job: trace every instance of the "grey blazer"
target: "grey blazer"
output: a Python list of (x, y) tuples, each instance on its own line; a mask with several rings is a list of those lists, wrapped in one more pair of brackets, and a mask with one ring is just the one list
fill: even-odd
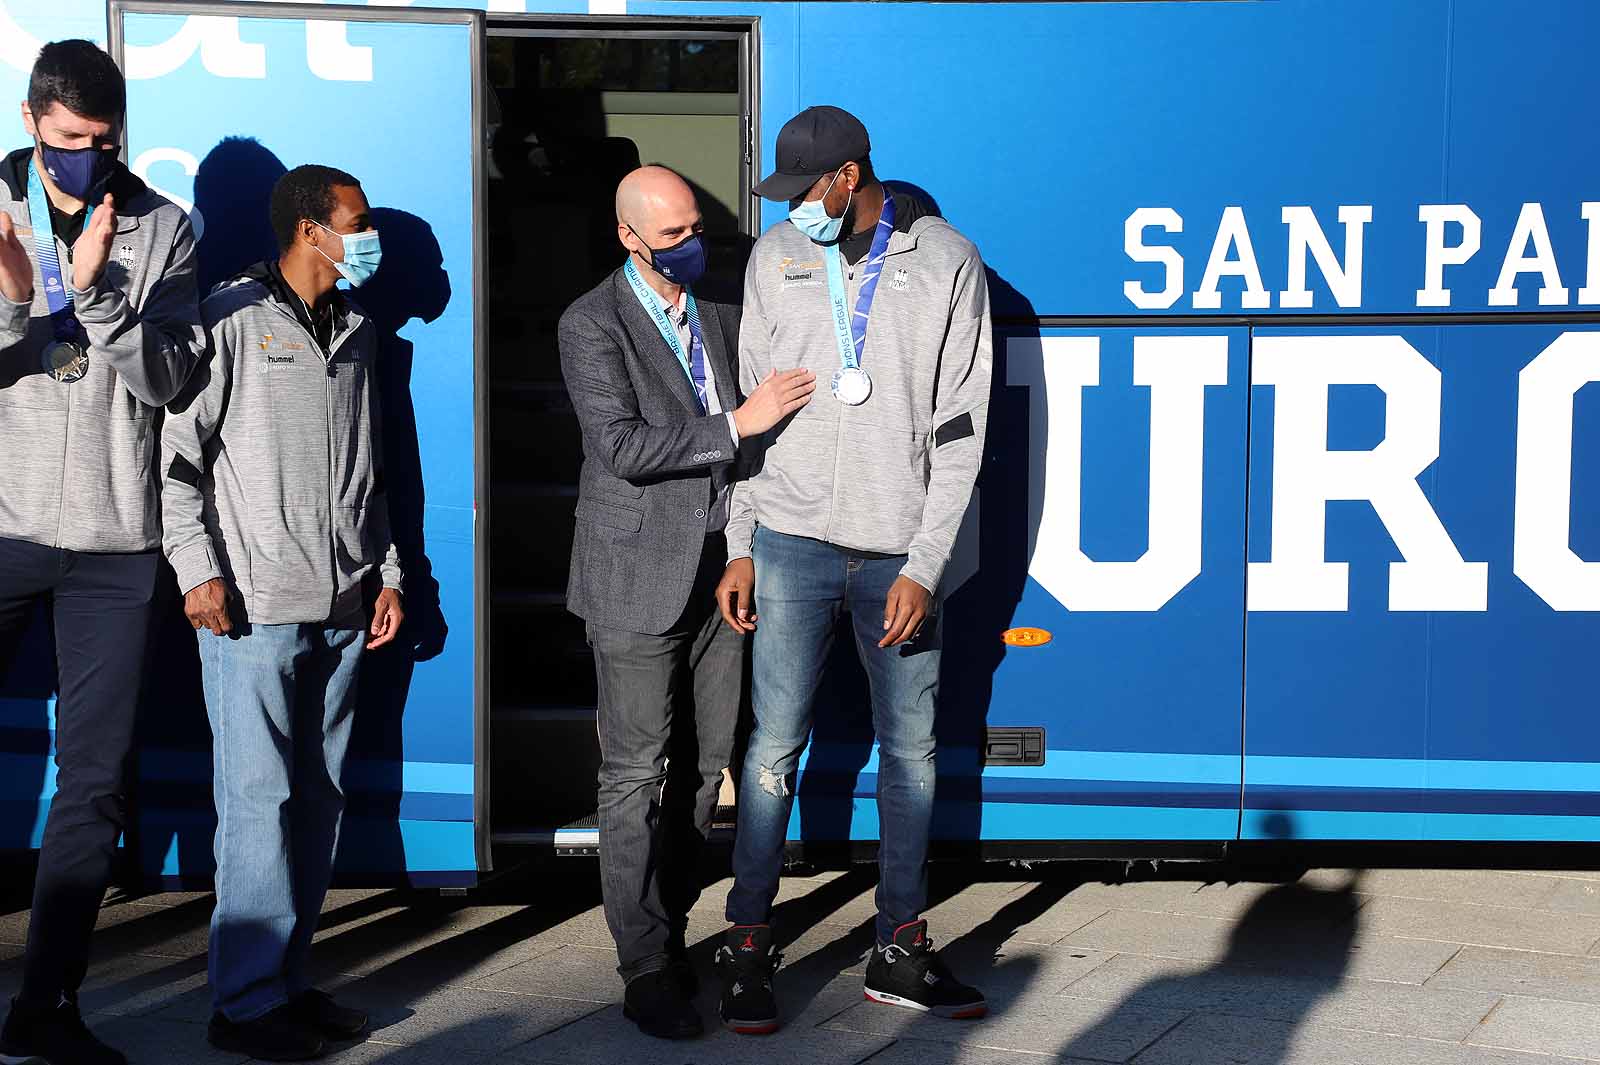
[[(705, 545), (708, 513), (717, 494), (733, 474), (736, 451), (726, 415), (702, 416), (686, 374), (619, 269), (569, 307), (560, 320), (558, 338), (563, 375), (582, 430), (584, 451), (568, 590), (568, 609), (593, 624), (650, 635), (665, 634), (679, 620), (688, 601)], [(705, 348), (724, 412), (738, 405), (735, 359), (740, 321), (738, 304), (696, 291)]]

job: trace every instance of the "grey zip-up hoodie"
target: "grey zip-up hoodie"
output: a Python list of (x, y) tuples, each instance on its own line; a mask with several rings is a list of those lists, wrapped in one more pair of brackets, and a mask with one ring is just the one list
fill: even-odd
[(243, 619), (260, 625), (345, 621), (362, 610), (364, 578), (377, 567), (385, 587), (401, 588), (401, 570), (389, 530), (374, 370), (376, 330), (349, 300), (337, 294), (332, 342), (325, 351), (295, 311), (296, 297), (274, 265), (263, 264), (215, 290), (200, 307), (212, 348), (182, 397), (170, 407), (161, 438), (169, 459), (163, 484), (164, 549), (184, 593), (215, 577), (227, 579), (243, 604)]
[[(747, 556), (756, 525), (853, 549), (908, 557), (901, 574), (936, 593), (979, 470), (990, 389), (992, 346), (986, 273), (976, 247), (944, 219), (929, 214), (892, 233), (871, 310), (862, 363), (874, 382), (868, 401), (848, 407), (833, 396), (828, 385), (840, 362), (831, 316), (823, 248), (784, 220), (759, 238), (747, 269), (739, 357), (742, 391), (748, 395), (771, 371), (802, 367), (815, 371), (819, 385), (811, 402), (762, 441), (748, 467), (753, 472), (735, 485), (727, 533), (730, 560)], [(865, 259), (846, 270), (847, 298), (854, 309)]]
[[(56, 382), (41, 366), (42, 351), (55, 339), (35, 249), (35, 226), (49, 234), (51, 220), (30, 218), (26, 181), (33, 149), (23, 149), (0, 160), (0, 208), (16, 222), (18, 239), (35, 265), (33, 304), (0, 301), (0, 536), (81, 552), (143, 552), (159, 547), (161, 535), (155, 471), (151, 469), (160, 408), (180, 391), (203, 349), (195, 275), (195, 243), (186, 214), (119, 165), (108, 184), (119, 216), (109, 261), (100, 279), (87, 291), (74, 291), (76, 313), (88, 340), (88, 370), (81, 380), (69, 384)], [(65, 285), (71, 285), (70, 247), (56, 240)]]

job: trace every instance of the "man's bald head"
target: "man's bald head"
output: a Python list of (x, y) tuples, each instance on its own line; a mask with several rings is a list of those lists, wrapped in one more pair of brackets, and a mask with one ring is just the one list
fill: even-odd
[(652, 267), (651, 251), (673, 247), (701, 229), (701, 216), (692, 188), (670, 168), (652, 165), (639, 168), (628, 174), (618, 186), (615, 199), (619, 240), (627, 250), (637, 258), (641, 267)]
[(618, 220), (643, 233), (651, 226), (656, 213), (698, 212), (693, 191), (679, 175), (667, 167), (650, 164), (630, 172), (618, 186), (615, 203)]

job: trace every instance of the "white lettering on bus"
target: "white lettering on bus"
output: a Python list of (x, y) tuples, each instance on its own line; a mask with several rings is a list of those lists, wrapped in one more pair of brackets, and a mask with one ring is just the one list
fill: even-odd
[(1030, 455), (1044, 457), (1043, 470), (1034, 469), (1029, 574), (1069, 609), (1081, 611), (1157, 611), (1201, 573), (1204, 389), (1227, 383), (1228, 340), (1223, 336), (1162, 336), (1135, 338), (1133, 384), (1151, 389), (1148, 548), (1137, 561), (1096, 561), (1083, 552), (1081, 533), (1082, 408), (1084, 388), (1099, 384), (1099, 339), (1095, 337), (1011, 338), (1006, 346), (1008, 383), (1030, 385)]
[[(1403, 560), (1388, 564), (1388, 608), (1392, 611), (1487, 611), (1489, 562), (1465, 559), (1417, 480), (1439, 458), (1442, 392), (1441, 372), (1401, 336), (1260, 336), (1253, 341), (1252, 385), (1272, 388), (1273, 418), (1270, 558), (1247, 564), (1247, 609), (1258, 612), (1348, 611), (1350, 563), (1327, 559), (1327, 503), (1342, 500), (1369, 502)], [(1013, 337), (1006, 344), (1008, 384), (1030, 387), (1029, 575), (1070, 610), (1155, 612), (1174, 599), (1201, 571), (1205, 388), (1227, 384), (1227, 339), (1220, 336), (1136, 336), (1133, 384), (1150, 389), (1149, 548), (1134, 561), (1097, 561), (1082, 547), (1084, 390), (1100, 385), (1100, 338), (1092, 336)], [(1519, 373), (1512, 573), (1555, 611), (1600, 611), (1600, 562), (1581, 558), (1570, 546), (1575, 394), (1588, 383), (1600, 381), (1600, 332), (1564, 332)], [(1328, 447), (1329, 401), (1334, 385), (1371, 385), (1385, 394), (1384, 437), (1369, 450), (1333, 450)]]

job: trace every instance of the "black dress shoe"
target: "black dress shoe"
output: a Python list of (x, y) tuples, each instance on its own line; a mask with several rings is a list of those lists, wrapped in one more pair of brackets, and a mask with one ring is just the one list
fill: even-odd
[(321, 1057), (327, 1050), (323, 1036), (296, 1019), (289, 1005), (285, 1004), (258, 1018), (243, 1022), (234, 1022), (219, 1012), (213, 1014), (208, 1027), (207, 1037), (210, 1043), (219, 1049), (266, 1061), (301, 1061)]
[(663, 1039), (684, 1039), (702, 1035), (704, 1028), (703, 1022), (690, 998), (685, 994), (678, 978), (668, 967), (636, 976), (625, 987), (623, 1014), (646, 1034)]
[(354, 1039), (365, 1031), (368, 1023), (368, 1015), (363, 1011), (338, 1005), (328, 994), (316, 989), (311, 989), (296, 997), (289, 1004), (292, 1016), (304, 1026), (312, 1029), (328, 1039), (338, 1041)]
[(0, 1062), (44, 1062), (68, 1065), (127, 1065), (127, 1060), (121, 1053), (99, 1041), (84, 1024), (74, 996), (65, 994), (55, 1007), (38, 1007), (13, 999), (11, 1010), (0, 1033)]

